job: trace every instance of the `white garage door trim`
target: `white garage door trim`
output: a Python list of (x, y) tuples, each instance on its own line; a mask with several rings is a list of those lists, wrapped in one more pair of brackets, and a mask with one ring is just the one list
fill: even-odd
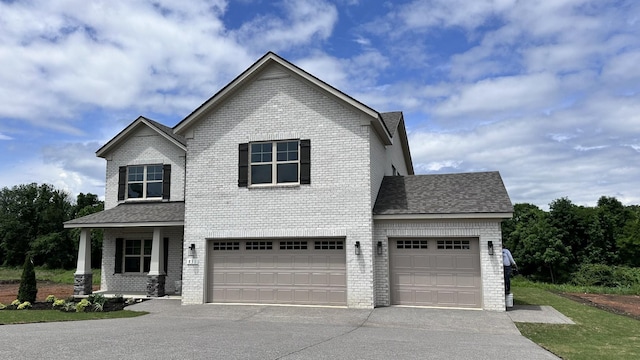
[(208, 246), (208, 301), (218, 303), (292, 304), (303, 305), (319, 305), (346, 306), (346, 256), (344, 239), (253, 239), (251, 240), (210, 240)]
[(396, 305), (471, 308), (482, 308), (482, 285), (480, 263), (479, 238), (422, 238), (418, 239), (394, 238), (389, 240), (390, 258), (390, 272), (391, 304)]

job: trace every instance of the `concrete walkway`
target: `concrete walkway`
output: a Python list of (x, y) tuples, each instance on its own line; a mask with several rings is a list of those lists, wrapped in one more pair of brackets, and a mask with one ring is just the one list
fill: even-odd
[(135, 318), (72, 322), (48, 323), (0, 326), (0, 338), (4, 340), (0, 350), (0, 359), (26, 359), (41, 358), (74, 359), (98, 358), (109, 359), (133, 358), (138, 359), (431, 359), (558, 359), (557, 357), (522, 336), (514, 325), (509, 312), (498, 312), (395, 307), (368, 309), (243, 305), (180, 305), (180, 301), (156, 299), (127, 307), (135, 311), (147, 311), (151, 314)]
[(575, 324), (572, 320), (550, 306), (528, 305), (516, 305), (512, 308), (508, 309), (507, 313), (513, 322), (536, 323), (561, 324)]

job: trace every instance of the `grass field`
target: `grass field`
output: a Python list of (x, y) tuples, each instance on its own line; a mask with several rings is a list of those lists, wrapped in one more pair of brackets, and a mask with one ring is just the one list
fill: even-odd
[(540, 324), (534, 323), (516, 323), (519, 330), (526, 337), (564, 359), (640, 359), (640, 321), (624, 316), (615, 314), (570, 300), (551, 292), (553, 286), (528, 283), (515, 281), (512, 287), (516, 304), (549, 305), (575, 321), (575, 325)]
[[(74, 285), (74, 276), (75, 270), (54, 269), (50, 269), (39, 267), (35, 267), (36, 279), (39, 281), (49, 281), (57, 283)], [(22, 267), (11, 268), (13, 267), (0, 267), (0, 281), (19, 281), (21, 277), (22, 271)], [(101, 269), (92, 269), (93, 275), (93, 285), (100, 285)]]
[(0, 325), (17, 324), (44, 322), (73, 321), (106, 319), (127, 318), (140, 316), (146, 314), (145, 312), (138, 312), (125, 310), (108, 312), (86, 312), (82, 313), (70, 312), (64, 312), (56, 310), (0, 310)]

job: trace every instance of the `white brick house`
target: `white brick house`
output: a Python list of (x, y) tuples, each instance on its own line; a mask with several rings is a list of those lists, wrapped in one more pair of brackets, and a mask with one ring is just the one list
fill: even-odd
[(442, 175), (414, 175), (402, 112), (379, 113), (270, 52), (171, 129), (141, 116), (96, 153), (107, 160), (105, 211), (67, 222), (65, 227), (82, 227), (76, 282), (78, 294), (90, 292), (89, 229), (104, 228), (101, 290), (112, 292), (143, 292), (155, 297), (176, 292), (176, 280), (182, 280), (181, 296), (183, 304), (216, 303), (318, 304), (364, 308), (393, 305), (468, 307), (503, 311), (504, 305), (500, 220), (511, 216), (512, 206), (498, 172)]

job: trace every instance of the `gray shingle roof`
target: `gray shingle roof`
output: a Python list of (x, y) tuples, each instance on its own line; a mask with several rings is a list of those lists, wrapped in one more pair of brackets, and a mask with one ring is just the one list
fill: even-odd
[(402, 117), (402, 112), (398, 111), (396, 112), (390, 112), (380, 113), (381, 117), (392, 137), (394, 136), (396, 131), (398, 127), (398, 125)]
[(153, 120), (146, 117), (142, 117), (151, 123), (155, 126), (161, 131), (163, 132), (177, 141), (181, 144), (186, 146), (186, 140), (184, 136), (175, 134), (172, 128)]
[(399, 176), (388, 176), (384, 178), (373, 210), (374, 215), (440, 214), (476, 214), (509, 213), (513, 212), (513, 207), (499, 172), (478, 172), (472, 173)]
[(136, 225), (145, 224), (179, 223), (184, 222), (185, 202), (143, 202), (141, 203), (123, 203), (113, 208), (68, 221), (63, 224), (68, 228), (83, 227), (90, 225), (96, 227), (101, 227), (120, 226), (128, 224)]

